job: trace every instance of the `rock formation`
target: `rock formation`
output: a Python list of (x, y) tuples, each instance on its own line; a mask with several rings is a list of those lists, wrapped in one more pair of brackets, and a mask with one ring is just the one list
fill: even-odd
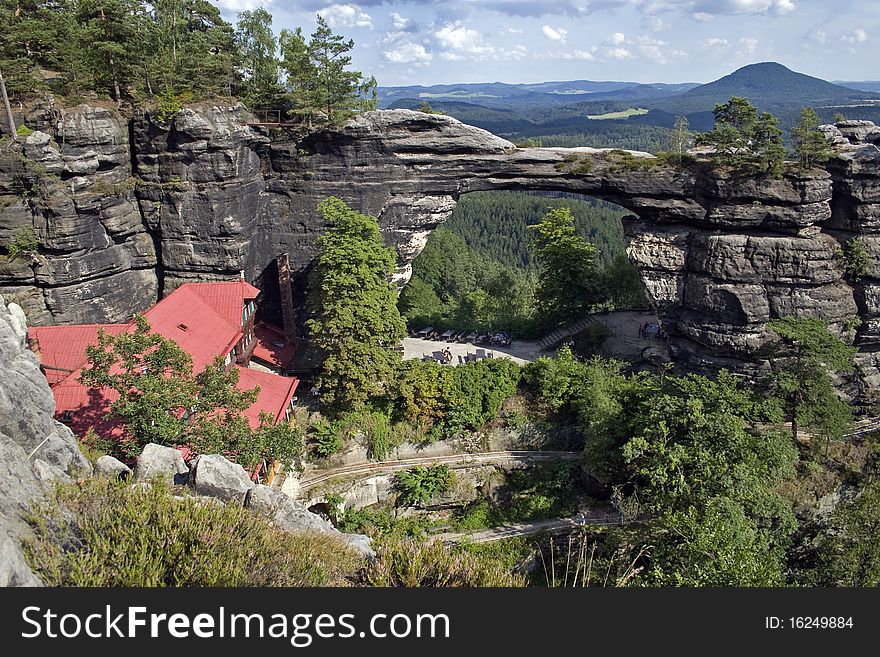
[[(0, 586), (40, 586), (42, 581), (29, 569), (21, 550), (21, 542), (29, 530), (22, 516), (33, 502), (39, 501), (56, 481), (91, 475), (93, 468), (80, 450), (77, 439), (67, 427), (54, 420), (55, 401), (35, 354), (26, 347), (27, 324), (21, 307), (14, 303), (6, 304), (0, 296)], [(194, 464), (193, 492), (216, 500), (245, 502), (245, 494), (261, 488), (260, 494), (247, 504), (257, 512), (269, 513), (266, 507), (271, 506), (271, 521), (283, 531), (333, 533), (366, 557), (373, 554), (368, 536), (341, 534), (327, 522), (284, 494), (252, 483), (242, 467), (216, 455), (199, 457)], [(147, 446), (139, 459), (132, 478), (137, 486), (153, 477), (163, 477), (170, 483), (186, 483), (189, 471), (177, 449), (152, 444)], [(131, 472), (127, 466), (107, 456), (98, 459), (98, 475), (126, 478)]]
[[(860, 346), (860, 393), (880, 390), (880, 361), (873, 352), (880, 335), (880, 130), (868, 122), (851, 121), (825, 128), (842, 153), (824, 170), (801, 172), (791, 168), (780, 180), (725, 176), (696, 167), (679, 171), (654, 164), (648, 154), (595, 149), (515, 148), (512, 143), (449, 117), (402, 110), (371, 112), (357, 117), (342, 127), (300, 137), (254, 124), (245, 108), (202, 105), (180, 111), (167, 128), (146, 111), (135, 114), (128, 127), (110, 110), (86, 106), (28, 120), (38, 131), (0, 161), (0, 245), (9, 241), (18, 226), (33, 226), (42, 243), (35, 258), (0, 259), (0, 291), (14, 294), (35, 322), (115, 321), (145, 307), (183, 281), (233, 277), (242, 269), (264, 289), (268, 308), (277, 301), (276, 254), (288, 252), (298, 302), (323, 224), (315, 206), (331, 193), (378, 219), (388, 243), (397, 247), (401, 282), (433, 229), (448, 217), (461, 193), (485, 190), (563, 191), (591, 195), (617, 203), (634, 213), (625, 223), (629, 251), (664, 324), (678, 361), (693, 370), (709, 370), (724, 366), (755, 376), (761, 373), (760, 349), (768, 343), (767, 320), (789, 314), (822, 317)], [(877, 271), (857, 282), (845, 279), (840, 245), (857, 234), (876, 257)], [(864, 322), (855, 334), (850, 330), (855, 316)]]
[(55, 401), (46, 379), (40, 370), (37, 358), (26, 346), (26, 323), (22, 309), (15, 303), (6, 304), (0, 296), (0, 586), (34, 586), (42, 583), (27, 566), (19, 543), (28, 530), (20, 515), (32, 501), (40, 499), (56, 479), (66, 480), (72, 475), (91, 472), (91, 466), (81, 453), (76, 439), (68, 428), (53, 420)]

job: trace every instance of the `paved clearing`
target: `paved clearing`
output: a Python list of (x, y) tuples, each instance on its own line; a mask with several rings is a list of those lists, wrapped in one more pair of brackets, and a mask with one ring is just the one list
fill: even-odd
[[(602, 353), (608, 356), (634, 363), (640, 362), (646, 349), (651, 348), (663, 352), (667, 350), (665, 340), (658, 338), (640, 337), (640, 328), (646, 324), (657, 323), (656, 314), (632, 310), (592, 315), (594, 320), (603, 324), (609, 328), (611, 335), (603, 342)], [(420, 359), (428, 355), (441, 360), (443, 350), (448, 348), (453, 356), (452, 364), (459, 364), (459, 356), (463, 362), (469, 353), (479, 355), (491, 351), (494, 357), (508, 358), (520, 364), (536, 360), (540, 357), (553, 355), (555, 348), (547, 350), (542, 349), (539, 340), (513, 340), (510, 346), (501, 348), (469, 343), (459, 343), (408, 337), (403, 339), (404, 359)]]

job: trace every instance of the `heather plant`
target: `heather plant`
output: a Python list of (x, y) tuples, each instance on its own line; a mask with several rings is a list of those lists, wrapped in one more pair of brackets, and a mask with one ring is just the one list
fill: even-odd
[(136, 487), (108, 480), (96, 479), (77, 484), (60, 485), (42, 502), (35, 505), (27, 517), (34, 536), (23, 545), (29, 563), (48, 586), (133, 587), (180, 586), (344, 586), (360, 564), (359, 556), (333, 535), (291, 534), (281, 531), (240, 505), (212, 503), (181, 495), (158, 480), (149, 486)]

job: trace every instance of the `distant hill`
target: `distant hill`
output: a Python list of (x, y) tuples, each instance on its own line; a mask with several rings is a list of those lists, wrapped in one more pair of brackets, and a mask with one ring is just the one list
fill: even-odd
[(876, 92), (880, 92), (880, 81), (834, 81), (834, 84), (851, 89), (865, 91)]
[(428, 101), (435, 109), (514, 141), (537, 140), (545, 145), (574, 146), (606, 146), (655, 151), (669, 146), (670, 130), (677, 116), (686, 116), (692, 130), (699, 132), (710, 130), (714, 122), (712, 111), (716, 104), (726, 102), (733, 96), (745, 96), (760, 110), (774, 112), (787, 137), (804, 107), (811, 106), (818, 112), (822, 121), (830, 122), (837, 112), (851, 119), (868, 119), (880, 123), (880, 82), (836, 84), (791, 70), (779, 63), (765, 62), (746, 66), (713, 82), (705, 84), (642, 84), (623, 82), (578, 80), (515, 85), (500, 83), (420, 86), (380, 88), (380, 106), (416, 108), (421, 101)]
[(641, 84), (633, 82), (575, 80), (547, 82), (532, 84), (481, 83), (449, 84), (426, 86), (379, 87), (378, 91), (380, 108), (400, 107), (400, 101), (408, 101), (436, 103), (461, 102), (478, 104), (484, 107), (522, 111), (542, 107), (562, 106), (574, 102), (604, 99), (638, 99), (657, 98), (681, 93), (696, 86), (696, 83), (673, 84)]
[(695, 87), (680, 95), (659, 100), (652, 106), (675, 114), (683, 114), (711, 110), (716, 103), (726, 102), (733, 96), (744, 96), (759, 108), (770, 110), (781, 107), (799, 109), (805, 106), (811, 106), (817, 109), (831, 106), (838, 107), (871, 99), (880, 99), (880, 94), (856, 90), (831, 83), (824, 80), (793, 71), (778, 63), (766, 62), (745, 66), (713, 82)]

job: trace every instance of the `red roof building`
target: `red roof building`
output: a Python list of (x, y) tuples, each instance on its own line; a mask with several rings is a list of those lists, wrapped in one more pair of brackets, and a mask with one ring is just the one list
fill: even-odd
[[(175, 342), (192, 357), (194, 374), (200, 372), (218, 356), (224, 359), (227, 367), (236, 367), (239, 374), (238, 388), (245, 391), (260, 386), (257, 401), (244, 413), (252, 427), (257, 428), (261, 412), (268, 413), (276, 423), (288, 419), (291, 404), (299, 379), (249, 369), (248, 364), (257, 344), (254, 318), (259, 290), (243, 280), (229, 282), (191, 283), (181, 286), (144, 313), (153, 331)], [(91, 428), (106, 438), (119, 438), (123, 428), (116, 422), (105, 417), (117, 395), (110, 389), (90, 389), (79, 381), (81, 368), (87, 363), (86, 346), (97, 344), (98, 330), (117, 335), (134, 329), (134, 323), (123, 324), (32, 327), (28, 335), (31, 347), (38, 355), (56, 400), (56, 417), (67, 424), (81, 437)]]

